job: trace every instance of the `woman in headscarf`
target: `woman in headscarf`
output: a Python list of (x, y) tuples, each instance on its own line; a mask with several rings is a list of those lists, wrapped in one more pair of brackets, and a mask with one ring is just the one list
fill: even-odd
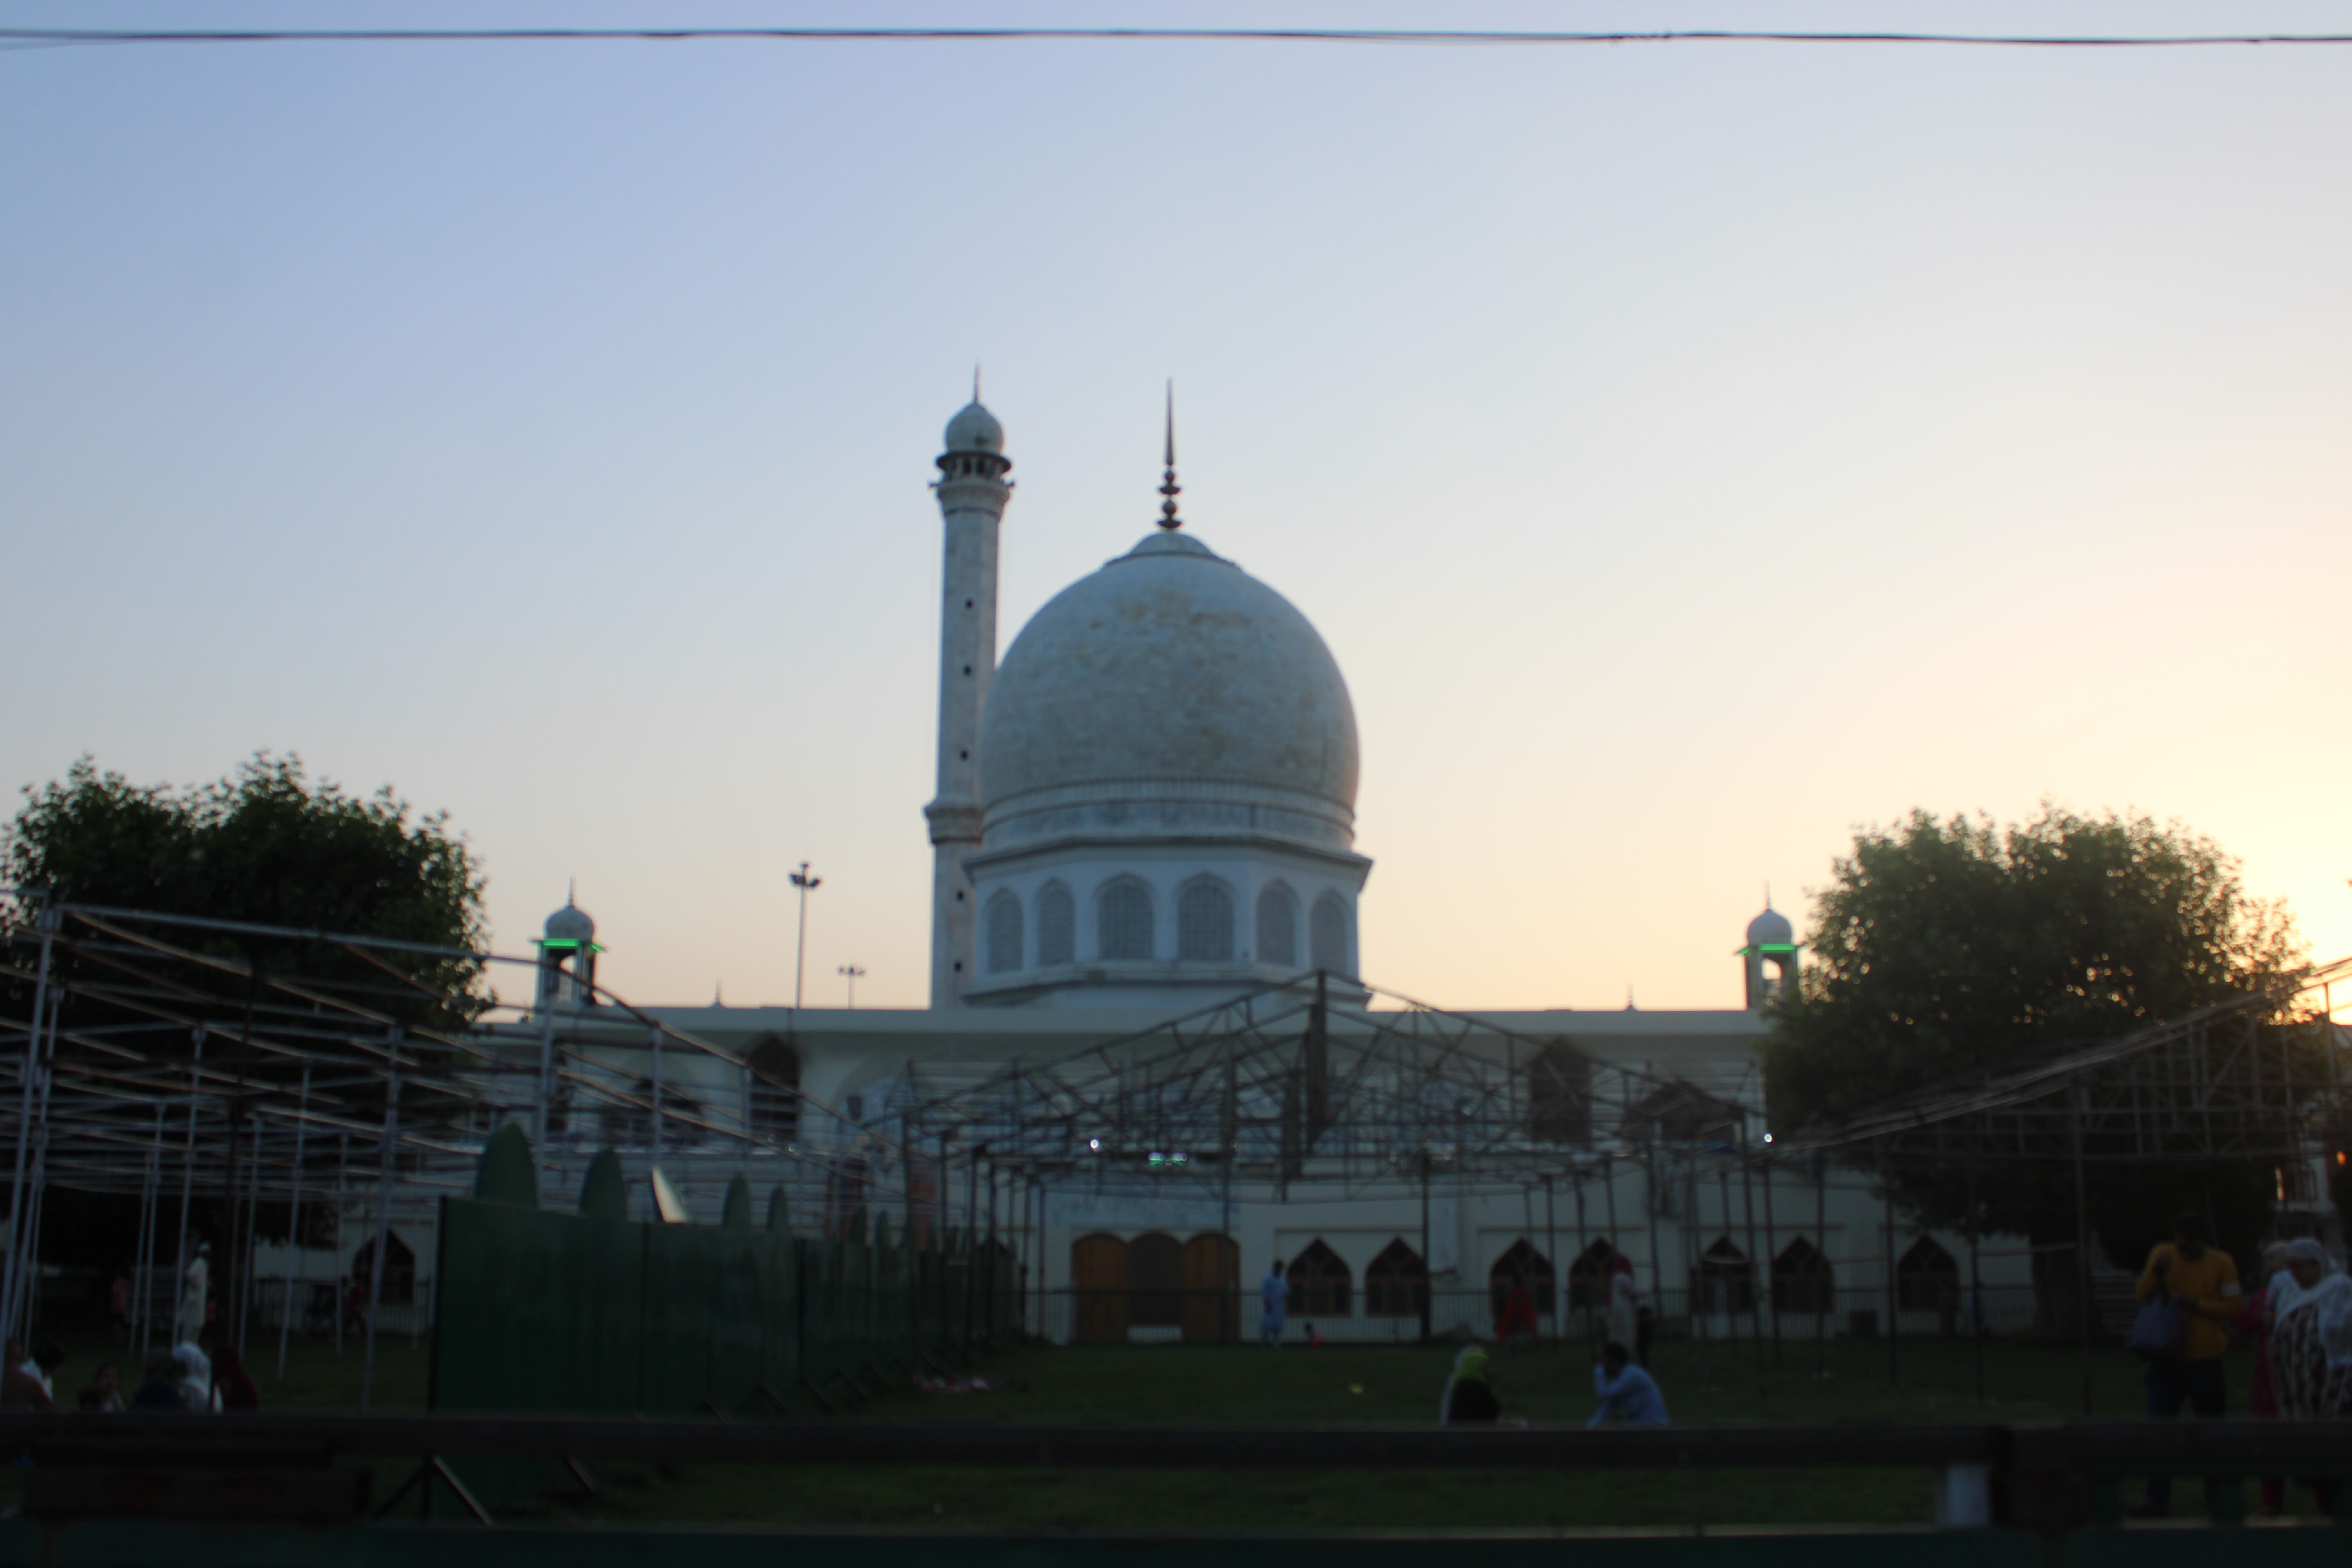
[[(2305, 1237), (2288, 1245), (2286, 1275), (2270, 1286), (2271, 1352), (2273, 1383), (2280, 1415), (2286, 1419), (2320, 1419), (2352, 1415), (2352, 1279), (2337, 1269), (2320, 1242)], [(2327, 1512), (2336, 1513), (2333, 1482), (2311, 1482)]]
[(257, 1389), (242, 1363), (240, 1352), (233, 1345), (218, 1346), (214, 1366), (214, 1385), (218, 1390), (220, 1406), (225, 1410), (257, 1410), (259, 1406)]
[[(2257, 1419), (2276, 1419), (2279, 1412), (2271, 1367), (2270, 1331), (2272, 1299), (2285, 1270), (2287, 1244), (2274, 1241), (2262, 1248), (2262, 1287), (2249, 1299), (2236, 1326), (2239, 1334), (2251, 1337), (2254, 1351), (2254, 1366), (2251, 1382), (2249, 1413)], [(2274, 1517), (2284, 1512), (2284, 1479), (2272, 1475), (2260, 1481), (2263, 1513)]]
[(1492, 1424), (1500, 1416), (1499, 1404), (1489, 1380), (1488, 1352), (1475, 1342), (1464, 1346), (1454, 1365), (1441, 1399), (1440, 1424)]

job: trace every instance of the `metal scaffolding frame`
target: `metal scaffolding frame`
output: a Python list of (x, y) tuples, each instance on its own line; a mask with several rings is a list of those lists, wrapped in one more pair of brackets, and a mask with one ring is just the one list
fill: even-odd
[[(150, 1336), (172, 1309), (152, 1300), (152, 1276), (176, 1280), (190, 1254), (190, 1202), (211, 1204), (227, 1230), (225, 1325), (241, 1336), (275, 1284), (243, 1268), (264, 1203), (362, 1213), (381, 1258), (393, 1226), (468, 1187), (484, 1141), (506, 1119), (531, 1127), (550, 1198), (610, 1142), (689, 1188), (748, 1175), (787, 1191), (796, 1215), (903, 1211), (907, 1223), (1036, 1240), (1055, 1189), (1188, 1194), (1234, 1206), (1289, 1199), (1393, 1200), (1444, 1181), (1457, 1196), (1517, 1197), (1524, 1206), (1599, 1180), (1621, 1237), (1649, 1218), (1656, 1268), (1655, 1217), (1743, 1168), (1886, 1170), (1931, 1163), (2307, 1160), (2320, 1139), (2352, 1126), (2333, 986), (2352, 979), (2349, 959), (2140, 1033), (1904, 1096), (1835, 1125), (1773, 1138), (1752, 1074), (1732, 1093), (1584, 1051), (1569, 1030), (1542, 1037), (1327, 973), (1305, 973), (1073, 1052), (916, 1060), (856, 1121), (577, 974), (593, 1006), (539, 1006), (551, 959), (177, 915), (54, 903), (3, 889), (0, 964), (30, 1005), (0, 1023), (0, 1051), (20, 1068), (0, 1095), (15, 1214), (0, 1276), (0, 1331), (24, 1322), (49, 1184), (138, 1197), (140, 1310)], [(742, 1087), (739, 1115), (686, 1100), (663, 1065), (677, 1051), (719, 1061)], [(1622, 1230), (1612, 1176), (1638, 1168), (1646, 1195)], [(800, 1108), (789, 1122), (762, 1127), (751, 1109), (755, 1086)], [(528, 974), (529, 1001), (509, 1002), (483, 980)]]
[[(341, 1249), (372, 1241), (366, 1330), (372, 1350), (393, 1226), (426, 1220), (441, 1195), (467, 1193), (487, 1136), (509, 1118), (535, 1130), (545, 1196), (553, 1199), (606, 1142), (605, 1117), (646, 1133), (646, 1163), (678, 1154), (719, 1184), (751, 1168), (804, 1202), (840, 1165), (835, 1149), (709, 1116), (664, 1087), (660, 1064), (668, 1050), (715, 1058), (740, 1075), (747, 1107), (759, 1068), (578, 977), (596, 1006), (537, 1007), (550, 958), (150, 911), (58, 903), (21, 889), (0, 889), (0, 972), (30, 995), (24, 1016), (0, 1017), (0, 1058), (15, 1058), (16, 1081), (0, 1089), (0, 1138), (6, 1138), (12, 1214), (0, 1273), (0, 1333), (17, 1335), (29, 1314), (46, 1191), (52, 1184), (138, 1198), (133, 1315), (142, 1349), (174, 1331), (177, 1286), (193, 1256), (192, 1206), (209, 1205), (219, 1228), (221, 1331), (243, 1342), (267, 1297), (284, 1289), (282, 1313), (291, 1315), (292, 1279), (254, 1278), (252, 1246), (262, 1204), (285, 1207), (288, 1231), (302, 1210), (333, 1209)], [(508, 1002), (476, 980), (524, 974), (528, 1002)], [(792, 1085), (767, 1080), (765, 1089), (837, 1121)], [(341, 1237), (342, 1216), (364, 1213), (364, 1236)], [(637, 1052), (655, 1063), (650, 1084), (625, 1059)]]

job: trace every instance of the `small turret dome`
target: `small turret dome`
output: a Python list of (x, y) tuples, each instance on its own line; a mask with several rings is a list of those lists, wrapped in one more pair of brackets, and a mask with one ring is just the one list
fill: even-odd
[(951, 418), (945, 429), (945, 448), (949, 453), (977, 452), (1002, 455), (1003, 444), (1003, 429), (994, 416), (975, 399)]
[(1794, 944), (1793, 927), (1786, 916), (1769, 907), (1750, 921), (1747, 929), (1747, 942), (1752, 947), (1787, 947)]
[(543, 927), (543, 939), (552, 942), (587, 942), (593, 941), (595, 930), (594, 922), (588, 913), (568, 900), (567, 904), (549, 916)]

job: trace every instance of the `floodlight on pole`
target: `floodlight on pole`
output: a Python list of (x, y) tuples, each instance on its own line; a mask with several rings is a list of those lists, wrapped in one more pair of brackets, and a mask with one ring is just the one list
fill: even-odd
[(847, 1008), (855, 1010), (855, 986), (857, 979), (865, 976), (868, 973), (864, 967), (852, 963), (837, 967), (836, 973), (845, 977), (847, 982)]
[(796, 871), (790, 874), (790, 880), (799, 890), (799, 909), (794, 1002), (795, 1010), (802, 1008), (805, 962), (805, 933), (807, 901), (809, 892), (821, 885), (822, 879), (810, 874), (810, 863), (803, 861)]

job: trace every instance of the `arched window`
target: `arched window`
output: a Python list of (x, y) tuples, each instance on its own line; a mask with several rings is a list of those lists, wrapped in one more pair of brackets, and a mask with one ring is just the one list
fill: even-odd
[(781, 1037), (771, 1033), (759, 1039), (746, 1055), (750, 1080), (749, 1118), (753, 1136), (776, 1141), (788, 1141), (797, 1137), (799, 1121), (801, 1064), (795, 1049)]
[(1313, 968), (1343, 974), (1349, 973), (1348, 952), (1348, 916), (1344, 903), (1337, 894), (1328, 892), (1318, 899), (1312, 910), (1310, 937), (1310, 955)]
[(1774, 1261), (1772, 1271), (1772, 1304), (1777, 1312), (1819, 1314), (1833, 1310), (1834, 1283), (1829, 1258), (1811, 1241), (1801, 1237), (1793, 1239)]
[(1609, 1304), (1612, 1277), (1617, 1254), (1612, 1243), (1605, 1237), (1591, 1243), (1571, 1264), (1570, 1269), (1570, 1300), (1572, 1307), (1603, 1309)]
[(1427, 1300), (1427, 1276), (1423, 1258), (1401, 1238), (1393, 1239), (1368, 1266), (1365, 1278), (1365, 1310), (1368, 1317), (1419, 1317)]
[(1098, 953), (1105, 960), (1149, 960), (1154, 956), (1154, 925), (1151, 896), (1148, 888), (1137, 880), (1123, 879), (1108, 883), (1097, 896)]
[(1748, 1311), (1754, 1302), (1753, 1271), (1748, 1257), (1727, 1235), (1719, 1237), (1701, 1254), (1695, 1281), (1695, 1295), (1706, 1311), (1735, 1314)]
[(1179, 895), (1177, 912), (1179, 961), (1230, 963), (1234, 956), (1234, 913), (1232, 897), (1222, 885), (1202, 879), (1187, 885)]
[(986, 931), (987, 967), (991, 973), (1014, 973), (1023, 967), (1023, 913), (1019, 899), (1008, 889), (999, 891), (991, 898), (987, 909)]
[(1297, 964), (1297, 899), (1287, 888), (1277, 884), (1265, 889), (1260, 894), (1255, 906), (1255, 952), (1258, 962), (1294, 969)]
[(1557, 1041), (1540, 1051), (1529, 1066), (1528, 1077), (1528, 1135), (1535, 1140), (1574, 1145), (1590, 1143), (1591, 1129), (1591, 1068), (1590, 1060), (1567, 1041)]
[[(396, 1232), (389, 1233), (385, 1254), (387, 1261), (380, 1300), (385, 1304), (408, 1304), (415, 1300), (415, 1262), (414, 1251)], [(371, 1289), (375, 1238), (372, 1236), (354, 1253), (352, 1267), (352, 1279), (363, 1295)]]
[(1550, 1261), (1535, 1249), (1526, 1238), (1517, 1239), (1495, 1263), (1489, 1272), (1490, 1299), (1494, 1314), (1498, 1318), (1514, 1283), (1524, 1280), (1533, 1294), (1538, 1313), (1548, 1319), (1553, 1310), (1554, 1274)]
[(1289, 1313), (1305, 1318), (1350, 1316), (1352, 1311), (1352, 1274), (1347, 1264), (1318, 1237), (1295, 1258), (1286, 1271)]
[(1898, 1260), (1896, 1270), (1897, 1308), (1904, 1310), (1927, 1311), (1957, 1309), (1959, 1300), (1959, 1268), (1952, 1255), (1931, 1237), (1922, 1236)]
[(1183, 1257), (1181, 1245), (1171, 1235), (1154, 1232), (1137, 1237), (1128, 1245), (1129, 1297), (1128, 1321), (1134, 1326), (1173, 1327), (1182, 1323)]
[(1036, 896), (1037, 962), (1041, 967), (1071, 963), (1075, 959), (1075, 903), (1068, 887), (1057, 881), (1047, 884)]

